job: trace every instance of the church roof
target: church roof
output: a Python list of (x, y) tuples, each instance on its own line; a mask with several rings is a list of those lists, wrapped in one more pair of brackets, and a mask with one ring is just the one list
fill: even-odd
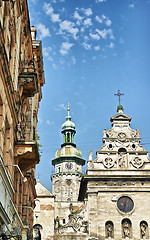
[(45, 187), (41, 184), (39, 180), (38, 180), (36, 185), (35, 185), (37, 197), (54, 197), (52, 193)]

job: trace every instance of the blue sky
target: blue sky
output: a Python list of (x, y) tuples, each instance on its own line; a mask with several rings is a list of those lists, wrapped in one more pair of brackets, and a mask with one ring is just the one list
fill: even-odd
[(77, 132), (75, 138), (75, 142), (77, 146), (82, 152), (84, 159), (88, 160), (89, 151), (92, 150), (94, 158), (96, 152), (102, 144), (102, 133), (104, 128), (111, 128), (110, 117), (116, 114), (118, 99), (114, 94), (119, 90), (125, 94), (121, 99), (121, 103), (124, 108), (124, 113), (132, 116), (131, 128), (140, 129), (143, 146), (150, 152), (150, 126), (149, 122), (150, 116), (149, 98), (150, 86), (150, 13), (150, 0), (49, 0), (44, 1), (36, 0), (29, 0), (30, 23), (36, 27), (37, 31), (37, 40), (42, 40), (43, 55), (45, 76), (45, 85), (42, 90), (43, 94), (43, 98), (40, 104), (38, 123), (38, 132), (40, 136), (40, 142), (42, 145), (42, 154), (40, 163), (37, 166), (37, 173), (42, 184), (51, 190), (50, 176), (53, 171), (51, 160), (55, 157), (55, 152), (59, 149), (63, 139), (61, 132), (61, 126), (64, 121), (67, 114), (67, 103), (70, 102), (71, 106), (70, 114), (76, 125)]

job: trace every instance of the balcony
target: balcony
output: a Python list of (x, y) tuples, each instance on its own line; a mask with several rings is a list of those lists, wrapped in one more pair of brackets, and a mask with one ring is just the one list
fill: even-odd
[(37, 74), (35, 68), (34, 61), (32, 60), (28, 61), (22, 61), (21, 64), (21, 73), (19, 75), (19, 86), (22, 87), (23, 90), (22, 95), (26, 97), (30, 97), (34, 96), (34, 94), (38, 92), (38, 85)]
[(35, 140), (35, 130), (33, 126), (32, 127), (31, 122), (27, 122), (26, 125), (19, 123), (17, 129), (17, 140), (15, 146), (15, 151), (14, 153), (15, 159), (17, 162), (22, 171), (26, 171), (31, 168), (36, 166), (35, 165), (39, 162), (39, 153), (37, 145), (37, 143)]

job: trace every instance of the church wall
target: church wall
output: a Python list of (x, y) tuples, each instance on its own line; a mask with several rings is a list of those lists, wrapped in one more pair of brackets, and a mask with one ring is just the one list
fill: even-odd
[[(137, 186), (132, 187), (129, 192), (127, 187), (122, 188), (118, 187), (118, 190), (113, 189), (113, 190), (106, 187), (102, 191), (102, 187), (98, 192), (98, 188), (94, 193), (94, 189), (90, 188), (88, 196), (89, 216), (89, 235), (93, 237), (105, 238), (106, 234), (106, 230), (105, 225), (107, 221), (112, 221), (114, 225), (114, 238), (119, 239), (122, 235), (122, 220), (126, 218), (130, 219), (131, 223), (132, 223), (131, 238), (138, 239), (140, 238), (140, 225), (141, 221), (146, 221), (150, 227), (150, 217), (149, 213), (150, 199), (150, 186), (141, 187), (141, 185), (139, 182), (139, 190), (138, 188), (138, 184), (134, 184)], [(118, 210), (117, 205), (117, 200), (122, 196), (129, 196), (134, 202), (134, 208), (132, 212), (128, 214), (128, 213), (123, 214)], [(149, 235), (149, 228), (148, 230), (148, 237)], [(115, 198), (115, 201), (112, 200)], [(136, 192), (135, 189), (133, 189), (136, 188)], [(93, 189), (93, 194), (92, 192)]]
[(36, 200), (36, 206), (34, 210), (34, 227), (36, 224), (40, 224), (42, 227), (41, 231), (40, 229), (41, 235), (42, 240), (46, 240), (51, 239), (51, 238), (54, 234), (54, 198), (53, 196), (51, 197), (38, 197)]

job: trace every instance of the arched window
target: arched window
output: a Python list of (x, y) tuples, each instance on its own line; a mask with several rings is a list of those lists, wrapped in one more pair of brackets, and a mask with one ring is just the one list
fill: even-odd
[(119, 148), (118, 152), (121, 153), (127, 153), (127, 150), (124, 148)]
[(107, 221), (105, 224), (105, 228), (106, 238), (113, 238), (114, 236), (114, 226), (112, 221)]
[(67, 142), (70, 142), (70, 135), (71, 134), (67, 133)]
[(130, 220), (126, 218), (122, 220), (122, 237), (125, 238), (131, 238), (132, 236), (132, 225)]
[(41, 230), (44, 228), (39, 224), (35, 224), (33, 227), (33, 239), (36, 240), (41, 240)]
[(146, 221), (141, 221), (140, 224), (140, 238), (144, 239), (148, 239), (149, 238), (148, 229), (148, 225)]

